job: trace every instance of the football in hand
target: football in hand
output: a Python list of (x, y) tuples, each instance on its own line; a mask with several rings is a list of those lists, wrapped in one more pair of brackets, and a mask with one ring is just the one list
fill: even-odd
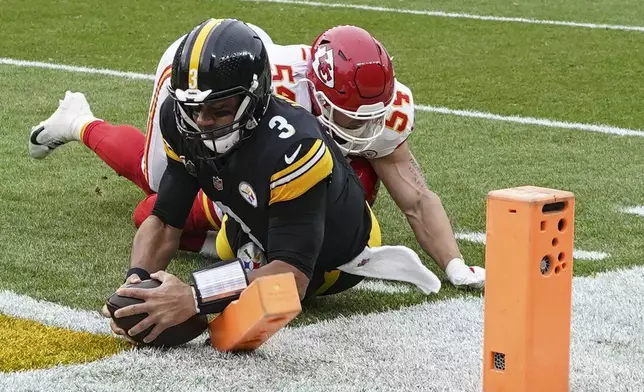
[[(170, 347), (180, 345), (189, 342), (197, 337), (206, 330), (208, 326), (208, 322), (205, 316), (195, 315), (182, 323), (165, 330), (153, 341), (148, 344), (153, 346)], [(125, 307), (135, 304), (144, 302), (143, 300), (136, 298), (120, 296), (115, 293), (108, 300), (106, 304), (112, 318), (118, 326), (126, 332), (147, 317), (147, 313), (118, 318), (114, 317), (114, 312), (119, 309)], [(159, 287), (162, 283), (157, 280), (151, 279), (137, 283), (125, 285), (129, 288), (138, 288), (149, 289)], [(129, 337), (135, 341), (144, 345), (143, 340), (152, 330), (153, 325), (147, 329), (134, 336)]]

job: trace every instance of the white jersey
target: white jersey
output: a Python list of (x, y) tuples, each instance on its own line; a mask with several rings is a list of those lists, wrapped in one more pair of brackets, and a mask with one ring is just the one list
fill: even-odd
[[(311, 112), (312, 99), (306, 78), (307, 64), (311, 55), (310, 46), (306, 45), (275, 45), (269, 35), (259, 27), (249, 24), (258, 34), (266, 46), (272, 70), (272, 80), (274, 92), (295, 102)], [(169, 90), (172, 62), (177, 49), (185, 35), (174, 42), (167, 48), (157, 66), (152, 97), (149, 109), (149, 115), (146, 130), (146, 141), (144, 155), (141, 163), (143, 172), (151, 189), (156, 192), (167, 164), (159, 123), (159, 113), (161, 105), (169, 95)], [(387, 114), (385, 129), (378, 139), (366, 150), (359, 154), (369, 159), (383, 157), (392, 153), (396, 147), (405, 141), (413, 129), (414, 117), (413, 95), (410, 89), (396, 80), (394, 103)]]
[[(311, 53), (311, 48), (307, 45), (269, 45), (267, 49), (272, 69), (273, 89), (275, 93), (291, 100), (311, 111), (312, 99), (309, 88), (308, 82), (304, 81), (306, 77), (307, 64)], [(394, 103), (386, 115), (385, 128), (379, 138), (366, 150), (358, 154), (368, 159), (383, 157), (392, 153), (399, 145), (405, 141), (412, 131), (414, 126), (414, 109), (413, 96), (410, 89), (396, 80), (395, 87)]]
[(285, 97), (303, 107), (310, 112), (312, 107), (312, 98), (309, 91), (309, 84), (305, 81), (306, 77), (308, 59), (310, 55), (310, 46), (304, 45), (270, 45), (267, 48), (272, 74), (272, 87), (275, 94)]
[(149, 109), (149, 114), (146, 129), (146, 140), (143, 158), (141, 163), (141, 167), (149, 186), (152, 191), (157, 192), (161, 178), (167, 165), (166, 154), (164, 148), (164, 144), (159, 124), (159, 115), (161, 106), (169, 94), (168, 88), (170, 84), (172, 63), (175, 53), (184, 37), (182, 36), (167, 48), (158, 64), (155, 76), (154, 87)]
[(401, 144), (408, 138), (414, 127), (415, 116), (413, 97), (411, 90), (407, 86), (395, 80), (395, 92), (393, 104), (387, 113), (385, 123), (385, 129), (375, 142), (368, 149), (360, 154), (369, 159), (377, 158), (386, 156), (390, 154)]

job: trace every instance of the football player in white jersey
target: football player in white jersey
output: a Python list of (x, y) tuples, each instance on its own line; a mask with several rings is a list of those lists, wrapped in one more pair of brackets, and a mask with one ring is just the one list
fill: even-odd
[[(325, 31), (311, 45), (269, 46), (268, 51), (272, 66), (274, 91), (311, 110), (326, 125), (343, 152), (359, 171), (369, 202), (375, 199), (379, 181), (383, 183), (394, 201), (406, 217), (420, 245), (446, 273), (450, 282), (456, 286), (483, 288), (485, 279), (484, 268), (467, 266), (462, 258), (447, 215), (438, 196), (428, 188), (421, 169), (411, 152), (407, 139), (414, 128), (414, 102), (411, 90), (395, 78), (391, 60), (383, 45), (366, 31), (354, 26), (338, 26)], [(373, 172), (364, 166), (371, 166), (377, 177), (373, 178)]]
[[(485, 269), (466, 265), (461, 255), (446, 213), (438, 196), (428, 189), (421, 169), (411, 152), (407, 140), (414, 127), (414, 104), (411, 90), (395, 79), (391, 60), (383, 45), (363, 29), (353, 26), (337, 26), (322, 33), (311, 45), (275, 45), (263, 30), (251, 25), (267, 46), (272, 68), (273, 92), (297, 103), (314, 113), (325, 124), (361, 179), (370, 205), (374, 201), (381, 181), (406, 217), (420, 245), (445, 272), (450, 282), (456, 286), (482, 288), (485, 280)], [(34, 128), (30, 136), (29, 150), (32, 157), (43, 158), (60, 145), (72, 140), (81, 140), (117, 172), (141, 187), (148, 195), (135, 210), (134, 219), (137, 226), (151, 213), (156, 197), (155, 193), (166, 164), (166, 157), (158, 123), (159, 107), (167, 95), (173, 57), (181, 37), (166, 50), (157, 68), (144, 146), (133, 140), (142, 136), (133, 135), (135, 130), (109, 124), (94, 117), (83, 95), (79, 93), (68, 94), (51, 117)], [(208, 239), (220, 225), (221, 212), (200, 192), (186, 224), (180, 249), (214, 253), (214, 242)], [(125, 150), (126, 145), (135, 148), (134, 154)], [(133, 162), (126, 164), (127, 154)], [(110, 136), (114, 143), (108, 143)]]

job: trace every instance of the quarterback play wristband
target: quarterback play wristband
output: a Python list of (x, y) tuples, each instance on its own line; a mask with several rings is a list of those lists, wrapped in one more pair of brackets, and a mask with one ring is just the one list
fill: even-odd
[(232, 261), (220, 262), (215, 263), (210, 266), (192, 273), (192, 278), (194, 283), (194, 287), (199, 313), (203, 315), (222, 312), (229, 303), (239, 298), (242, 291), (248, 287), (248, 279), (241, 260), (237, 259)]

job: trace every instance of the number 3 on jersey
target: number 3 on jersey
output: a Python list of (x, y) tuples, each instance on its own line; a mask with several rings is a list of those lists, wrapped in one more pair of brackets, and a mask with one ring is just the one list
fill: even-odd
[[(401, 111), (397, 110), (393, 110), (389, 117), (387, 119), (385, 123), (386, 127), (390, 128), (399, 133), (403, 133), (407, 126), (409, 119), (407, 115)], [(393, 107), (400, 107), (404, 105), (410, 103), (410, 96), (400, 91), (397, 91), (395, 99), (393, 103)]]
[(286, 139), (292, 136), (296, 132), (294, 128), (284, 117), (280, 116), (273, 116), (269, 121), (269, 127), (272, 129), (276, 129), (282, 132), (277, 136), (282, 139)]

